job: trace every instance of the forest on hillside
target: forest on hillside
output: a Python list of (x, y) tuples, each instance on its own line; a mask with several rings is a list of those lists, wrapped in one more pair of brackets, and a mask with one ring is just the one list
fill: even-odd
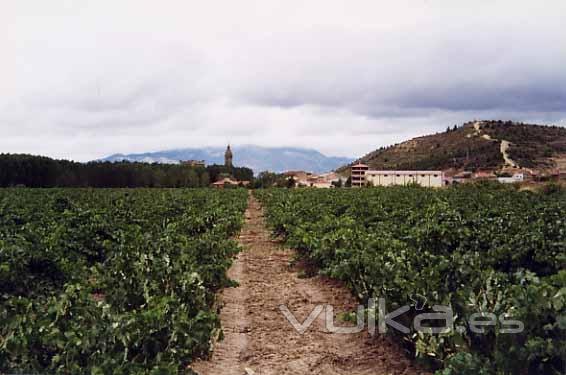
[(166, 188), (185, 187), (205, 187), (218, 179), (221, 174), (229, 174), (238, 180), (253, 180), (253, 170), (243, 167), (227, 167), (220, 165), (213, 165), (202, 168), (176, 164), (169, 164), (129, 162), (96, 162), (82, 163), (64, 160), (57, 160), (46, 157), (18, 154), (0, 154), (0, 187), (12, 187), (16, 186), (35, 187), (85, 187), (108, 188), (137, 187), (162, 187)]

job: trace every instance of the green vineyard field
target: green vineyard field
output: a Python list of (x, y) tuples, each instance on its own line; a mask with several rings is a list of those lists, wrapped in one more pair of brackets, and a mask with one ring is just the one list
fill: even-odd
[[(275, 234), (283, 236), (289, 246), (297, 249), (300, 255), (323, 274), (344, 281), (363, 303), (372, 298), (385, 298), (389, 311), (408, 304), (414, 307), (397, 320), (408, 327), (418, 313), (432, 311), (433, 305), (450, 306), (454, 314), (454, 326), (463, 327), (436, 336), (412, 330), (406, 334), (395, 333), (404, 347), (421, 362), (442, 374), (561, 374), (565, 371), (566, 349), (566, 196), (565, 192), (545, 193), (521, 192), (509, 187), (485, 185), (435, 190), (412, 187), (320, 190), (310, 189), (255, 191), (267, 211), (267, 219)], [(524, 323), (524, 331), (513, 334), (504, 332), (499, 325), (487, 326), (483, 334), (470, 332), (466, 318), (475, 313), (494, 314), (501, 319), (514, 319)], [(414, 305), (415, 296), (427, 301), (422, 311), (417, 311)]]
[(248, 192), (241, 190), (222, 191), (181, 189), (92, 190), (86, 189), (2, 189), (0, 197), (0, 373), (88, 373), (97, 374), (180, 373), (194, 358), (208, 355), (211, 339), (221, 331), (214, 296), (219, 289), (231, 284), (225, 274), (239, 248), (232, 238), (242, 227)]

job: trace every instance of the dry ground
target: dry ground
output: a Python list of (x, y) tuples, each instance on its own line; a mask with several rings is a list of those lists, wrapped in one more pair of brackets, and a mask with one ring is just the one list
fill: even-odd
[(201, 375), (240, 375), (245, 374), (278, 375), (321, 374), (330, 375), (341, 374), (356, 375), (379, 374), (417, 374), (421, 373), (413, 367), (396, 345), (381, 337), (371, 339), (366, 332), (353, 335), (331, 334), (326, 331), (322, 313), (303, 336), (296, 332), (280, 311), (279, 306), (285, 303), (301, 322), (306, 318), (317, 304), (332, 304), (336, 311), (354, 311), (356, 304), (349, 291), (337, 283), (320, 277), (300, 278), (297, 268), (289, 266), (294, 253), (272, 239), (265, 225), (262, 210), (258, 202), (250, 195), (245, 224), (238, 241), (244, 246), (228, 275), (239, 282), (239, 287), (226, 289), (221, 296), (223, 306), (221, 317), (225, 338), (217, 344), (210, 360), (196, 363), (192, 368)]

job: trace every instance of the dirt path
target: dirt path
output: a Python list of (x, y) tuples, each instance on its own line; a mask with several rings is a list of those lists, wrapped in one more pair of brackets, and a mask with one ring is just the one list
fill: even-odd
[(261, 207), (254, 197), (250, 196), (246, 219), (239, 241), (244, 247), (228, 274), (240, 283), (239, 287), (225, 290), (221, 297), (224, 305), (221, 316), (225, 339), (218, 343), (210, 360), (197, 363), (192, 368), (201, 375), (233, 375), (254, 374), (263, 375), (314, 374), (336, 375), (403, 374), (419, 374), (397, 347), (385, 338), (375, 338), (371, 340), (366, 332), (353, 335), (331, 334), (325, 329), (323, 312), (303, 335), (296, 332), (280, 311), (278, 306), (285, 304), (301, 323), (318, 304), (332, 304), (336, 311), (354, 311), (356, 304), (350, 292), (335, 282), (320, 277), (308, 278), (299, 278), (297, 270), (289, 265), (293, 255), (292, 251), (284, 248), (276, 241), (272, 240), (265, 226)]
[[(485, 139), (489, 141), (493, 141), (500, 142), (500, 153), (501, 153), (505, 163), (505, 166), (514, 167), (520, 167), (515, 161), (510, 158), (508, 151), (511, 145), (511, 143), (505, 140), (498, 140), (493, 138), (487, 134), (481, 134), (481, 128), (482, 122), (476, 122), (473, 124), (475, 131), (474, 136), (480, 136)], [(469, 134), (470, 137), (473, 134)]]
[(508, 151), (511, 144), (511, 143), (505, 140), (501, 141), (500, 151), (505, 161), (506, 166), (514, 167), (518, 167), (518, 164), (513, 160), (509, 157)]

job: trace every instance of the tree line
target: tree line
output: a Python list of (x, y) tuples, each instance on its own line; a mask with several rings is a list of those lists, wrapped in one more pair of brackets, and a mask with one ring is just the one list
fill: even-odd
[(170, 164), (131, 162), (126, 161), (116, 162), (93, 162), (83, 163), (65, 160), (57, 160), (46, 157), (23, 154), (0, 154), (0, 187), (13, 187), (17, 186), (34, 187), (88, 187), (105, 188), (162, 187), (166, 188), (185, 187), (206, 187), (224, 175), (229, 175), (238, 180), (253, 181), (253, 170), (243, 167), (228, 167), (221, 165), (212, 165), (205, 167), (195, 167), (179, 164)]

